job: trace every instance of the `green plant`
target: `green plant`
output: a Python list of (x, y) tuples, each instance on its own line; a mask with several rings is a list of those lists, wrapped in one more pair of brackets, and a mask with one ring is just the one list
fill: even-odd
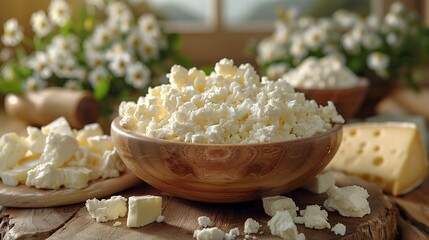
[(16, 19), (11, 19), (6, 22), (1, 40), (6, 47), (2, 52), (14, 50), (12, 55), (1, 67), (0, 91), (4, 93), (18, 93), (39, 90), (49, 86), (58, 86), (74, 89), (91, 91), (102, 106), (103, 114), (107, 115), (111, 113), (120, 100), (134, 99), (146, 93), (149, 87), (162, 83), (165, 74), (173, 62), (184, 65), (189, 64), (186, 58), (179, 53), (179, 35), (165, 32), (160, 24), (152, 14), (144, 14), (136, 18), (128, 5), (121, 1), (97, 1), (102, 4), (98, 10), (87, 1), (78, 17), (72, 19), (71, 10), (66, 0), (51, 0), (47, 14), (42, 10), (33, 13), (31, 17), (31, 25), (34, 33), (33, 37), (24, 36), (22, 28)]

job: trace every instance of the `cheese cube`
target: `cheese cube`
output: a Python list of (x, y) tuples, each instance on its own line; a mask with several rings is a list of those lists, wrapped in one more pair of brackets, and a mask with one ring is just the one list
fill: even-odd
[(50, 133), (46, 139), (46, 143), (45, 148), (41, 156), (42, 161), (52, 163), (56, 167), (60, 167), (64, 165), (75, 153), (78, 149), (78, 143), (76, 139), (67, 135), (63, 135), (52, 133)]
[(428, 165), (426, 151), (418, 130), (415, 124), (407, 123), (358, 123), (354, 124), (344, 125), (342, 142), (338, 151), (329, 165), (328, 168), (340, 170), (350, 174), (357, 175), (374, 182), (381, 186), (385, 192), (389, 192), (395, 195), (403, 194), (417, 187), (426, 177), (428, 173)]
[(80, 146), (88, 146), (87, 138), (97, 136), (103, 135), (103, 131), (99, 123), (92, 123), (92, 124), (88, 124), (84, 126), (84, 128), (80, 130), (75, 134)]
[(328, 198), (324, 203), (324, 207), (330, 211), (337, 210), (342, 216), (351, 217), (362, 217), (367, 214), (370, 214), (370, 210), (369, 203), (367, 199), (369, 196), (367, 190), (359, 186), (353, 185), (340, 188), (336, 186), (329, 188), (327, 192)]
[(46, 135), (43, 134), (38, 128), (29, 126), (26, 129), (28, 135), (26, 138), (26, 139), (29, 144), (29, 149), (33, 154), (38, 153), (42, 153), (44, 149), (46, 140)]
[(257, 221), (251, 218), (247, 218), (244, 224), (244, 233), (247, 234), (257, 233), (259, 230), (261, 226)]
[(162, 198), (158, 196), (152, 196), (137, 196), (129, 197), (128, 204), (128, 208), (127, 227), (141, 227), (156, 221), (161, 214)]
[(109, 199), (104, 199), (100, 200), (96, 199), (88, 199), (85, 204), (86, 208), (90, 214), (92, 218), (96, 219), (97, 222), (106, 222), (110, 220), (115, 220), (126, 215), (127, 211), (127, 205), (126, 207), (127, 198), (120, 196), (113, 196)]
[(65, 168), (60, 168), (60, 171), (62, 171), (63, 178), (62, 180), (62, 184), (65, 188), (78, 189), (86, 188), (88, 186), (88, 182), (91, 180), (91, 176), (92, 170), (87, 168), (81, 167), (67, 167)]
[(0, 176), (2, 180), (3, 184), (11, 186), (16, 186), (20, 184), (21, 183), (25, 183), (27, 178), (27, 172), (37, 166), (37, 165), (41, 163), (41, 159), (35, 159), (37, 160), (30, 161), (23, 164), (10, 170), (5, 171), (0, 173)]
[(289, 211), (290, 215), (295, 218), (297, 209), (295, 202), (290, 198), (283, 196), (271, 196), (269, 197), (262, 198), (263, 206), (265, 213), (270, 216), (274, 216), (277, 211), (282, 211), (286, 210)]
[(104, 154), (105, 151), (112, 151), (114, 148), (113, 142), (110, 136), (106, 135), (101, 135), (103, 136), (97, 136), (89, 137), (87, 140), (89, 147), (91, 150), (92, 151), (97, 152), (101, 154)]
[(309, 182), (306, 183), (302, 188), (303, 188), (314, 193), (320, 194), (326, 192), (330, 187), (335, 185), (335, 180), (332, 172), (330, 171), (325, 171), (317, 176)]
[(52, 163), (45, 163), (37, 166), (33, 169), (27, 172), (27, 176), (26, 183), (24, 183), (28, 186), (35, 186), (36, 188), (51, 189), (59, 189), (63, 184), (63, 174), (59, 169), (52, 165)]
[(64, 117), (60, 117), (57, 119), (45, 126), (41, 127), (41, 130), (43, 134), (48, 135), (51, 133), (53, 133), (70, 136), (70, 137), (74, 137), (74, 135), (70, 126), (66, 119)]
[(8, 133), (3, 135), (0, 139), (0, 172), (12, 169), (17, 163), (20, 160), (24, 157), (28, 150), (28, 146), (27, 142), (20, 137), (15, 133)]
[(297, 228), (292, 219), (288, 211), (277, 211), (275, 215), (268, 221), (268, 226), (270, 229), (272, 235), (278, 236), (284, 239), (297, 240), (305, 240), (305, 237), (303, 233), (298, 234)]

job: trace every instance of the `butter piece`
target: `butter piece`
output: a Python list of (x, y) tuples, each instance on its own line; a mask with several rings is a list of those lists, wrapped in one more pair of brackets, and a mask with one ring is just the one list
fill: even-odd
[(340, 170), (350, 174), (357, 175), (380, 185), (384, 191), (391, 193), (395, 195), (403, 194), (417, 187), (426, 177), (428, 173), (428, 162), (425, 148), (416, 125), (411, 123), (357, 123), (353, 124), (344, 125), (342, 142), (338, 151), (329, 165), (328, 168)]
[(274, 216), (277, 211), (281, 211), (285, 210), (289, 211), (290, 215), (294, 217), (297, 215), (296, 210), (297, 212), (297, 208), (295, 202), (290, 198), (283, 196), (272, 196), (268, 197), (262, 198), (263, 206), (265, 213), (270, 216)]
[(96, 199), (88, 199), (85, 204), (86, 208), (90, 214), (92, 218), (96, 219), (97, 222), (106, 222), (111, 220), (115, 220), (126, 215), (127, 211), (127, 205), (126, 207), (127, 198), (120, 196), (113, 196), (109, 199), (104, 199), (100, 200)]
[(128, 208), (127, 227), (141, 227), (156, 221), (161, 214), (162, 198), (158, 196), (152, 196), (135, 196), (129, 197), (128, 202), (129, 205)]
[(330, 187), (335, 185), (335, 180), (332, 172), (330, 171), (325, 171), (318, 175), (313, 179), (309, 182), (306, 183), (302, 188), (303, 188), (314, 193), (320, 194), (326, 192)]
[(290, 215), (288, 211), (277, 211), (275, 215), (268, 221), (268, 227), (270, 228), (271, 234), (280, 237), (284, 239), (297, 240), (305, 240), (305, 237), (303, 233), (298, 234), (297, 228)]

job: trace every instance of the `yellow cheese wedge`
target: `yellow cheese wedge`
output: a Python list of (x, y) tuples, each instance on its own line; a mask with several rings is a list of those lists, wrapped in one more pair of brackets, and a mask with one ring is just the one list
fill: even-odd
[(417, 187), (425, 178), (428, 173), (428, 165), (426, 149), (423, 143), (416, 125), (411, 123), (391, 123), (360, 123), (344, 125), (342, 142), (338, 151), (329, 165), (328, 168), (340, 170), (353, 175), (357, 175), (363, 178), (376, 183), (380, 185), (384, 191), (397, 195), (406, 193)]

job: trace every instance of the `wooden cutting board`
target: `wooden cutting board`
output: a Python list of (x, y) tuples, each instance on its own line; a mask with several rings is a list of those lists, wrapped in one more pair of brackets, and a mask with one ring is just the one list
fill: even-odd
[[(257, 239), (280, 239), (271, 235), (267, 223), (271, 218), (264, 213), (261, 200), (232, 204), (213, 204), (190, 201), (172, 197), (145, 184), (141, 184), (121, 194), (125, 197), (148, 194), (159, 195), (163, 197), (163, 214), (166, 220), (162, 223), (154, 223), (141, 228), (135, 228), (131, 229), (126, 227), (126, 217), (118, 219), (123, 225), (116, 227), (112, 226), (115, 221), (104, 223), (97, 223), (89, 215), (83, 204), (74, 205), (60, 208), (26, 209), (7, 208), (3, 210), (0, 226), (4, 226), (0, 233), (7, 239), (133, 239), (192, 239), (192, 234), (194, 230), (199, 228), (197, 218), (204, 215), (210, 217), (214, 222), (216, 227), (221, 228), (224, 232), (237, 226), (242, 233), (245, 220), (250, 217), (258, 221), (262, 226), (263, 234), (256, 234)], [(336, 173), (337, 186), (343, 186), (356, 184), (364, 187), (368, 190), (371, 213), (361, 218), (346, 218), (335, 212), (329, 212), (328, 220), (332, 227), (339, 221), (347, 226), (346, 236), (337, 236), (328, 229), (318, 230), (306, 228), (302, 225), (298, 225), (298, 231), (305, 234), (307, 240), (316, 239), (394, 239), (397, 233), (397, 211), (384, 196), (379, 188), (375, 185), (356, 178)], [(299, 189), (285, 195), (292, 197), (301, 209), (310, 204), (317, 204), (322, 205), (326, 198), (326, 194), (315, 194)], [(244, 239), (242, 234), (239, 239)]]
[(90, 182), (87, 188), (77, 190), (61, 188), (57, 190), (38, 189), (34, 187), (29, 187), (25, 185), (13, 186), (4, 185), (0, 180), (0, 206), (24, 208), (31, 208), (48, 207), (61, 206), (84, 202), (88, 199), (93, 198), (102, 198), (125, 190), (137, 184), (137, 183), (142, 181), (129, 170), (128, 170), (116, 178), (101, 179)]

